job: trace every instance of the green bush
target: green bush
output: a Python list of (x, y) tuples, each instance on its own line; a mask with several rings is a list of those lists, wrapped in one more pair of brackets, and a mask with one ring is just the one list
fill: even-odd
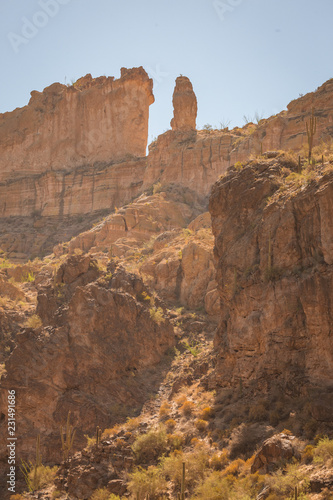
[(152, 466), (146, 470), (138, 468), (132, 472), (129, 476), (128, 490), (136, 500), (146, 500), (149, 494), (150, 500), (154, 500), (160, 498), (160, 495), (166, 487), (166, 482), (162, 475), (160, 468)]
[(33, 315), (27, 319), (24, 325), (25, 327), (30, 328), (36, 329), (42, 326), (42, 322), (40, 317), (36, 314)]
[(203, 480), (197, 487), (192, 498), (194, 500), (252, 500), (257, 497), (264, 484), (264, 476), (259, 475), (258, 473), (249, 475), (238, 480), (230, 478), (230, 476), (226, 477), (222, 477), (220, 473), (214, 471)]
[(162, 471), (166, 479), (170, 479), (178, 489), (180, 487), (182, 475), (182, 464), (184, 461), (186, 465), (185, 486), (188, 487), (192, 487), (204, 478), (209, 468), (209, 461), (210, 457), (207, 448), (203, 446), (197, 446), (193, 451), (185, 453), (178, 451), (172, 452), (169, 457), (164, 457), (161, 462)]
[(40, 465), (35, 470), (35, 467), (31, 467), (28, 473), (28, 480), (32, 491), (38, 490), (48, 485), (52, 484), (57, 470), (56, 466), (51, 468), (51, 467)]
[(211, 474), (196, 488), (193, 500), (221, 500), (222, 498), (225, 500), (229, 500), (230, 496), (230, 487), (227, 479), (222, 477), (218, 472), (215, 471)]
[(120, 497), (117, 495), (111, 494), (106, 488), (103, 488), (96, 490), (90, 498), (90, 500), (123, 500), (121, 499), (125, 497)]
[(137, 462), (140, 463), (144, 463), (152, 461), (156, 459), (166, 452), (168, 447), (168, 439), (167, 434), (165, 428), (162, 426), (156, 429), (152, 429), (146, 434), (140, 435), (135, 441), (132, 446), (133, 451)]
[(320, 463), (327, 463), (333, 461), (333, 440), (331, 440), (327, 437), (323, 437), (325, 438), (320, 439), (316, 447), (313, 451), (314, 459), (315, 462)]
[(271, 495), (277, 495), (277, 498), (285, 498), (289, 499), (293, 495), (296, 486), (298, 489), (298, 494), (307, 494), (309, 484), (308, 471), (303, 469), (297, 464), (289, 464), (284, 471), (280, 469), (277, 473), (270, 477), (268, 477), (268, 483), (271, 488)]
[(149, 311), (150, 313), (150, 317), (159, 325), (164, 322), (165, 322), (165, 319), (163, 315), (163, 309), (160, 307), (156, 308), (154, 305), (153, 307), (151, 307)]

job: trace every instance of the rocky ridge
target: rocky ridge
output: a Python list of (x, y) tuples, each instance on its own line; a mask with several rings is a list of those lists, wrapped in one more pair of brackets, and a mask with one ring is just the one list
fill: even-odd
[[(251, 154), (280, 149), (299, 151), (306, 145), (306, 123), (313, 110), (317, 120), (317, 131), (314, 139), (315, 145), (332, 138), (333, 83), (331, 79), (315, 91), (290, 103), (287, 110), (256, 124), (251, 123), (242, 128), (196, 131), (197, 102), (191, 83), (185, 76), (177, 78), (174, 96), (174, 114), (172, 129), (161, 135), (149, 147), (149, 155), (145, 154), (148, 137), (148, 118), (149, 106), (153, 101), (152, 84), (142, 67), (129, 70), (123, 69), (120, 80), (103, 77), (94, 80), (88, 75), (69, 87), (56, 83), (40, 93), (34, 93), (29, 106), (1, 115), (1, 140), (3, 168), (0, 178), (0, 197), (3, 201), (0, 208), (1, 224), (5, 225), (9, 217), (22, 217), (29, 228), (8, 245), (8, 233), (0, 239), (0, 246), (11, 252), (12, 258), (27, 258), (26, 241), (33, 229), (38, 253), (44, 255), (52, 249), (44, 243), (54, 232), (51, 226), (65, 225), (73, 226), (71, 237), (78, 234), (75, 230), (75, 218), (104, 211), (109, 212), (128, 203), (156, 183), (164, 185), (175, 183), (207, 197), (214, 182), (230, 165), (247, 160)], [(46, 234), (37, 227), (32, 227), (31, 217), (36, 218)], [(31, 159), (23, 162), (24, 153), (28, 151)], [(112, 132), (117, 121), (117, 133)], [(48, 133), (52, 133), (52, 140), (48, 141)], [(79, 131), (74, 123), (81, 123)], [(108, 139), (112, 134), (115, 144)], [(88, 110), (82, 117), (82, 109)], [(57, 243), (62, 241), (59, 233)], [(15, 124), (16, 132), (12, 133)]]

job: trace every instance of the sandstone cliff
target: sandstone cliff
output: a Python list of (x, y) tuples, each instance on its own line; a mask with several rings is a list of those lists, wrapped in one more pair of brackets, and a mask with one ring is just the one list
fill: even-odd
[[(196, 134), (185, 132), (179, 127), (165, 133), (150, 145), (147, 161), (147, 167), (144, 174), (144, 188), (158, 181), (166, 184), (170, 179), (180, 184), (196, 190), (202, 194), (208, 195), (213, 184), (218, 176), (224, 173), (228, 167), (239, 161), (244, 162), (252, 155), (272, 150), (290, 150), (299, 151), (307, 148), (306, 123), (309, 119), (313, 110), (317, 120), (317, 129), (314, 139), (314, 145), (332, 141), (333, 131), (333, 80), (329, 80), (315, 91), (293, 101), (288, 105), (287, 110), (269, 118), (261, 121), (257, 124), (250, 123), (242, 128), (200, 131)], [(186, 106), (188, 97), (184, 95), (182, 103), (182, 93), (177, 93), (177, 109), (181, 109)], [(195, 115), (192, 111), (192, 127)]]
[[(252, 155), (274, 149), (292, 149), (306, 155), (306, 124), (313, 110), (317, 120), (317, 131), (314, 138), (314, 144), (328, 143), (332, 137), (333, 84), (331, 79), (315, 91), (290, 103), (287, 110), (257, 124), (249, 124), (242, 128), (196, 131), (197, 102), (191, 83), (185, 76), (177, 78), (173, 99), (174, 107), (172, 129), (161, 135), (149, 146), (149, 155), (145, 156), (148, 133), (148, 107), (153, 101), (152, 84), (142, 67), (123, 71), (119, 80), (104, 77), (93, 79), (88, 75), (69, 87), (58, 84), (51, 85), (41, 93), (34, 93), (28, 106), (0, 116), (0, 146), (2, 169), (0, 176), (0, 225), (6, 229), (0, 236), (0, 246), (17, 258), (26, 258), (32, 255), (45, 254), (52, 248), (48, 239), (54, 244), (63, 240), (57, 226), (72, 227), (72, 231), (67, 231), (69, 238), (80, 233), (75, 230), (78, 217), (85, 217), (122, 206), (157, 184), (168, 185), (172, 183), (188, 188), (202, 197), (207, 197), (216, 178), (237, 162), (244, 162)], [(12, 238), (8, 224), (12, 216), (24, 218), (19, 223), (28, 226)], [(33, 244), (35, 251), (27, 253)], [(39, 220), (32, 223), (29, 216)]]
[(149, 105), (155, 101), (152, 92), (152, 82), (142, 67), (129, 70), (122, 67), (120, 79), (103, 77), (92, 79), (91, 75), (87, 75), (68, 87), (59, 83), (49, 86), (42, 92), (33, 91), (28, 106), (0, 115), (0, 154), (1, 180), (5, 181), (14, 177), (36, 174), (42, 174), (49, 170), (56, 171), (74, 170), (76, 167), (95, 163), (115, 161), (123, 158), (127, 155), (138, 156), (145, 156), (148, 136), (148, 123)]
[(122, 67), (120, 79), (102, 77), (94, 79), (88, 74), (69, 87), (56, 83), (40, 92), (33, 92), (29, 104), (12, 112), (0, 115), (0, 213), (2, 217), (17, 215), (26, 216), (37, 212), (45, 216), (57, 216), (81, 214), (115, 206), (137, 194), (136, 185), (143, 175), (143, 164), (137, 159), (146, 155), (149, 107), (154, 101), (151, 82), (143, 68), (126, 69)]
[[(284, 155), (275, 158), (254, 160), (239, 170), (232, 169), (214, 185), (210, 201), (217, 267), (217, 279), (221, 302), (220, 324), (215, 344), (219, 352), (218, 368), (214, 377), (222, 383), (235, 384), (241, 379), (244, 386), (254, 383), (263, 390), (267, 390), (276, 383), (290, 394), (303, 393), (311, 387), (317, 388), (317, 396), (320, 401), (320, 391), (332, 390), (333, 370), (332, 334), (333, 248), (333, 177), (332, 166), (328, 163), (297, 175), (297, 163)], [(331, 420), (330, 411), (333, 402), (327, 397), (321, 403), (321, 418)]]

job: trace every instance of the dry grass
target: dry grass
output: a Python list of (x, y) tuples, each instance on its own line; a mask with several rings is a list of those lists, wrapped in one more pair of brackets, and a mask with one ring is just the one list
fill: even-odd
[(36, 314), (34, 314), (27, 319), (24, 325), (27, 328), (39, 329), (42, 325), (42, 321), (40, 317)]

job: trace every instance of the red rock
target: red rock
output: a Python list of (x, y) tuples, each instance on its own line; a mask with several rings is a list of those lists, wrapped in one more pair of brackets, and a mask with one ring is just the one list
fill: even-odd
[(284, 434), (280, 434), (271, 437), (264, 442), (262, 446), (256, 454), (251, 469), (251, 473), (254, 473), (258, 471), (262, 474), (266, 474), (272, 471), (281, 464), (282, 461), (290, 461), (295, 456), (299, 455), (294, 445), (295, 436), (291, 436)]

